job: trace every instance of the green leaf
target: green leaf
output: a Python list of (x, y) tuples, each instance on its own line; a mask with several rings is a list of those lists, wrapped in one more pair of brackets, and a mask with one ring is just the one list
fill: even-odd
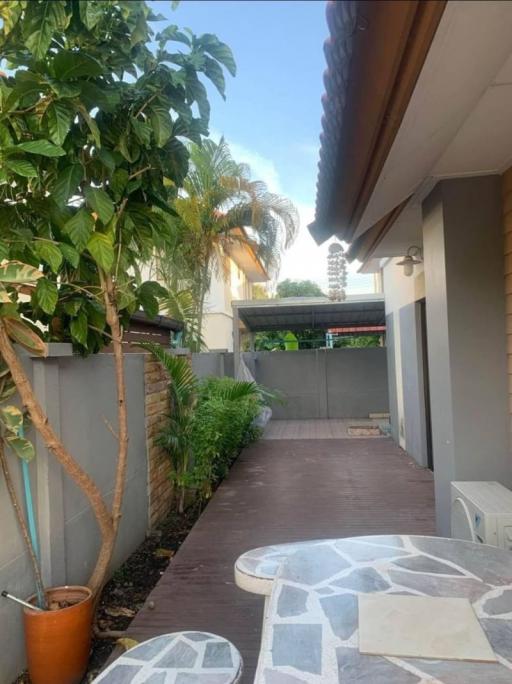
[(65, 205), (70, 197), (73, 195), (77, 188), (83, 177), (83, 167), (79, 164), (71, 164), (60, 171), (51, 190), (51, 195), (56, 204), (61, 207)]
[(87, 345), (88, 323), (86, 314), (81, 310), (76, 318), (73, 319), (70, 324), (70, 332), (73, 339), (80, 344), (86, 347)]
[(114, 247), (112, 242), (108, 235), (102, 233), (94, 232), (87, 244), (87, 248), (100, 268), (109, 273), (114, 261)]
[(81, 208), (64, 224), (64, 230), (70, 237), (72, 242), (79, 252), (83, 250), (86, 246), (93, 231), (94, 225), (94, 221), (87, 209)]
[(94, 58), (82, 52), (59, 51), (53, 61), (54, 72), (57, 79), (64, 81), (76, 79), (85, 76), (95, 77), (101, 75), (104, 70), (102, 65)]
[(116, 199), (120, 199), (122, 196), (128, 182), (129, 176), (128, 172), (124, 169), (119, 168), (113, 173), (110, 183), (110, 187)]
[(219, 64), (214, 60), (210, 58), (206, 57), (205, 62), (204, 72), (205, 74), (215, 86), (220, 94), (225, 100), (225, 80), (223, 71)]
[(157, 147), (163, 147), (172, 135), (172, 121), (168, 110), (160, 106), (154, 106), (151, 110), (151, 123), (153, 130)]
[(188, 71), (186, 78), (186, 88), (187, 96), (191, 102), (197, 102), (199, 113), (202, 119), (207, 123), (208, 123), (210, 116), (210, 105), (208, 99), (207, 92), (205, 87), (198, 78), (196, 72)]
[(0, 402), (4, 402), (10, 397), (17, 393), (17, 389), (15, 384), (10, 376), (0, 378)]
[(82, 301), (79, 299), (72, 299), (74, 300), (67, 301), (63, 303), (63, 308), (66, 313), (71, 316), (76, 316), (82, 305)]
[(89, 29), (93, 29), (102, 17), (107, 8), (108, 3), (103, 2), (96, 0), (94, 3), (89, 0), (79, 0), (79, 5), (80, 17), (85, 26)]
[(95, 144), (97, 148), (101, 148), (101, 144), (100, 133), (98, 126), (94, 118), (90, 114), (86, 108), (83, 105), (79, 106), (79, 110), (83, 117), (90, 131)]
[(59, 98), (63, 98), (67, 99), (74, 98), (80, 96), (82, 83), (65, 82), (61, 82), (54, 79), (48, 78), (48, 82), (51, 88)]
[(43, 277), (43, 273), (36, 268), (18, 261), (11, 261), (4, 264), (0, 264), (0, 282), (16, 284), (24, 284), (34, 282)]
[(139, 302), (147, 317), (151, 319), (156, 317), (159, 312), (159, 305), (158, 300), (154, 296), (149, 293), (144, 293), (140, 292), (139, 295)]
[(17, 435), (20, 429), (23, 425), (23, 413), (19, 408), (15, 406), (10, 405), (0, 409), (0, 419), (8, 431), (15, 433)]
[(113, 216), (115, 210), (113, 202), (105, 191), (99, 188), (87, 187), (84, 192), (88, 205), (95, 211), (103, 224), (107, 224)]
[(156, 281), (146, 281), (141, 284), (139, 289), (139, 293), (142, 292), (148, 293), (155, 297), (166, 297), (168, 294), (168, 290)]
[(6, 242), (2, 240), (0, 240), (0, 261), (2, 261), (8, 258), (9, 252), (9, 248)]
[(0, 304), (12, 304), (11, 296), (10, 296), (8, 291), (7, 291), (3, 285), (0, 285)]
[(26, 462), (30, 462), (35, 456), (35, 450), (33, 444), (29, 440), (16, 436), (12, 436), (10, 435), (6, 437), (7, 443), (19, 458)]
[(208, 52), (211, 56), (224, 65), (232, 76), (236, 76), (236, 65), (233, 54), (229, 46), (222, 42), (213, 34), (203, 34), (198, 40), (198, 41), (206, 52)]
[(59, 248), (65, 260), (73, 266), (73, 268), (77, 268), (79, 264), (80, 256), (77, 250), (72, 246), (65, 243), (60, 243)]
[(62, 262), (63, 257), (61, 251), (57, 245), (47, 240), (43, 240), (35, 242), (35, 252), (40, 259), (48, 264), (54, 273), (56, 274)]
[(116, 168), (116, 164), (114, 156), (111, 151), (103, 147), (97, 151), (98, 156), (102, 163), (110, 172), (114, 172), (115, 168)]
[(149, 146), (151, 138), (152, 129), (150, 125), (134, 118), (131, 118), (131, 124), (132, 128), (136, 136), (140, 143), (146, 146)]
[(36, 154), (48, 157), (55, 157), (64, 156), (66, 153), (63, 148), (46, 140), (35, 140), (18, 144), (10, 148), (15, 151), (22, 151), (33, 154)]
[(60, 145), (64, 142), (70, 129), (73, 116), (73, 112), (62, 102), (57, 101), (51, 103), (46, 110), (46, 117), (49, 135), (53, 143)]
[(3, 147), (10, 147), (13, 142), (11, 135), (8, 128), (4, 125), (0, 123), (0, 145)]
[(5, 159), (3, 162), (4, 165), (13, 172), (21, 176), (29, 178), (37, 177), (38, 173), (34, 165), (30, 162), (25, 160), (19, 159)]
[(34, 295), (37, 303), (43, 311), (49, 315), (54, 313), (58, 300), (58, 290), (56, 284), (46, 278), (43, 278), (38, 281)]
[(82, 99), (87, 109), (91, 110), (96, 107), (106, 112), (114, 112), (120, 101), (121, 94), (117, 88), (113, 87), (106, 87), (102, 82), (101, 87), (90, 81), (86, 81), (82, 80), (80, 83), (81, 87), (81, 93)]
[(29, 7), (23, 26), (23, 31), (25, 38), (25, 44), (36, 60), (41, 60), (46, 54), (50, 46), (54, 33), (58, 27), (62, 25), (66, 18), (65, 11), (65, 7), (66, 3), (59, 0), (53, 0), (49, 2), (39, 3), (28, 3)]
[(3, 320), (7, 333), (12, 340), (18, 343), (34, 355), (46, 357), (48, 353), (48, 349), (46, 344), (36, 332), (29, 327), (29, 325), (22, 320), (8, 317), (4, 317)]

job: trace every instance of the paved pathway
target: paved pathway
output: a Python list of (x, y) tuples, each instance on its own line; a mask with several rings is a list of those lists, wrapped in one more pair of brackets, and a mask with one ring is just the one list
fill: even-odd
[(241, 651), (245, 664), (244, 684), (252, 684), (260, 642), (263, 599), (237, 589), (233, 579), (233, 565), (239, 554), (253, 547), (296, 540), (386, 533), (428, 535), (434, 534), (434, 502), (432, 473), (420, 468), (388, 438), (368, 439), (331, 439), (262, 440), (243, 452), (148, 599), (154, 603), (154, 608), (144, 607), (133, 621), (128, 634), (139, 640), (178, 630), (199, 630), (216, 633), (230, 639)]

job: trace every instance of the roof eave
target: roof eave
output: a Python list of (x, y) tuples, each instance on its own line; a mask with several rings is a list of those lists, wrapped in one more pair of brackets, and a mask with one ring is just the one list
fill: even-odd
[(325, 46), (328, 68), (324, 77), (326, 92), (323, 98), (324, 112), (323, 117), (315, 220), (308, 228), (318, 244), (335, 234), (346, 242), (351, 240), (372, 193), (401, 123), (445, 7), (447, 0), (387, 0), (363, 0), (348, 3), (329, 0), (327, 10), (327, 17), (331, 34)]

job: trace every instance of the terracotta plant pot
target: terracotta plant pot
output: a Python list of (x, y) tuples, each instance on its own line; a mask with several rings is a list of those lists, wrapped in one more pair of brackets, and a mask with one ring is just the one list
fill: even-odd
[[(24, 622), (28, 669), (32, 684), (79, 684), (86, 670), (90, 653), (94, 605), (92, 593), (87, 587), (77, 586), (66, 586), (47, 589), (46, 594), (48, 605), (55, 604), (70, 603), (68, 607), (41, 612), (24, 609)], [(28, 601), (34, 605), (37, 597), (31, 596)]]

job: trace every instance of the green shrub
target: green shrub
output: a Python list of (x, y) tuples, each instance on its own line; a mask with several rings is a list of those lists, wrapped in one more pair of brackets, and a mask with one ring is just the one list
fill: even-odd
[(191, 434), (193, 466), (190, 473), (190, 485), (196, 488), (201, 498), (209, 498), (215, 485), (225, 477), (232, 463), (242, 448), (259, 437), (259, 430), (251, 425), (263, 405), (257, 386), (246, 383), (239, 383), (229, 378), (209, 378), (200, 384), (198, 403), (194, 415)]

